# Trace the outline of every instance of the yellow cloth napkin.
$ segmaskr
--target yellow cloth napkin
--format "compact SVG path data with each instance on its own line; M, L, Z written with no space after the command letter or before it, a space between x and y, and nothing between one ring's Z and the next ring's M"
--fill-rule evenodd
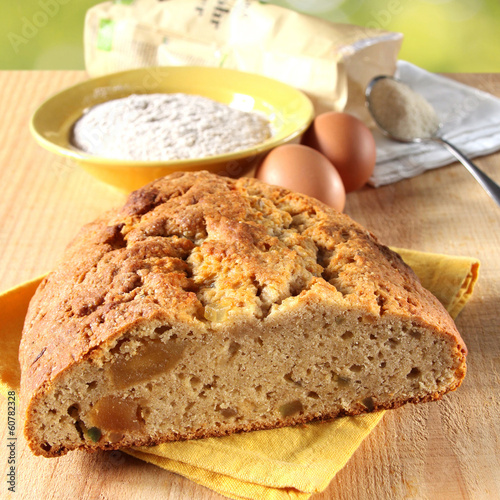
M124 450L135 457L182 475L198 483L233 499L286 500L305 500L313 494L324 490L339 470L344 466L360 444L381 419L384 411L356 417L346 417L325 423L317 423L289 428L251 432L224 437L169 443L151 447L143 447ZM416 272L424 286L438 297L453 317L457 316L471 295L478 276L479 260L466 257L454 257L402 249L395 249ZM19 368L17 357L23 322L29 302L41 279L39 278L0 294L0 343L2 350L0 361L0 383L2 391L19 389Z

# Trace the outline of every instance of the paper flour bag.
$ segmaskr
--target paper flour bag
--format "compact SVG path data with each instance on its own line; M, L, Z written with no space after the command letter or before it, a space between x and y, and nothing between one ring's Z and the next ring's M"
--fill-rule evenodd
M368 119L364 104L364 88L372 77L379 74L393 74L402 40L402 34L344 24L336 24L273 5L249 0L123 0L99 4L88 11L85 23L85 58L87 71L91 77L122 70L147 66L191 65L224 67L259 74L279 80L304 91L313 101L317 113L331 110L348 111L363 119Z

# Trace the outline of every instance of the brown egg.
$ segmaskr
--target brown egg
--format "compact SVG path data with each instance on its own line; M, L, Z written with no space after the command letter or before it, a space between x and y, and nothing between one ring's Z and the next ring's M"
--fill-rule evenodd
M296 144L290 144L277 147L268 154L257 170L255 176L266 183L280 186L315 198L329 205L339 211L343 211L345 204L345 190L339 174L335 168L327 158L317 151L307 146Z
M376 147L372 132L362 121L347 113L327 112L317 116L304 136L302 143L316 149L328 158L340 174L347 192L353 191L360 188L368 181L374 170L376 158Z

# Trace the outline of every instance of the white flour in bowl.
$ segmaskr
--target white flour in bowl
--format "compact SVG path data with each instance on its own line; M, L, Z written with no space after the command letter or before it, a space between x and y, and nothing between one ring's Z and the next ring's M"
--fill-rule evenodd
M126 160L160 161L200 158L243 150L254 146L263 142L271 136L271 128L268 120L256 113L244 112L201 96L179 93L171 94L136 94L123 98L109 101L90 108L74 125L72 143L81 150L94 155L110 158Z

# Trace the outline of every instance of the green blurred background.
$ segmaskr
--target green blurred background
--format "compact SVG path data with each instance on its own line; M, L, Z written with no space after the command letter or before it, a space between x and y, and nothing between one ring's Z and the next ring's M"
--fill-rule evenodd
M450 72L500 72L500 0L274 0L269 2L337 22L344 22L401 32L405 35L400 57L431 71ZM0 30L3 39L0 45L0 69L84 69L83 30L85 13L88 8L100 2L96 0L1 0L0 14Z

